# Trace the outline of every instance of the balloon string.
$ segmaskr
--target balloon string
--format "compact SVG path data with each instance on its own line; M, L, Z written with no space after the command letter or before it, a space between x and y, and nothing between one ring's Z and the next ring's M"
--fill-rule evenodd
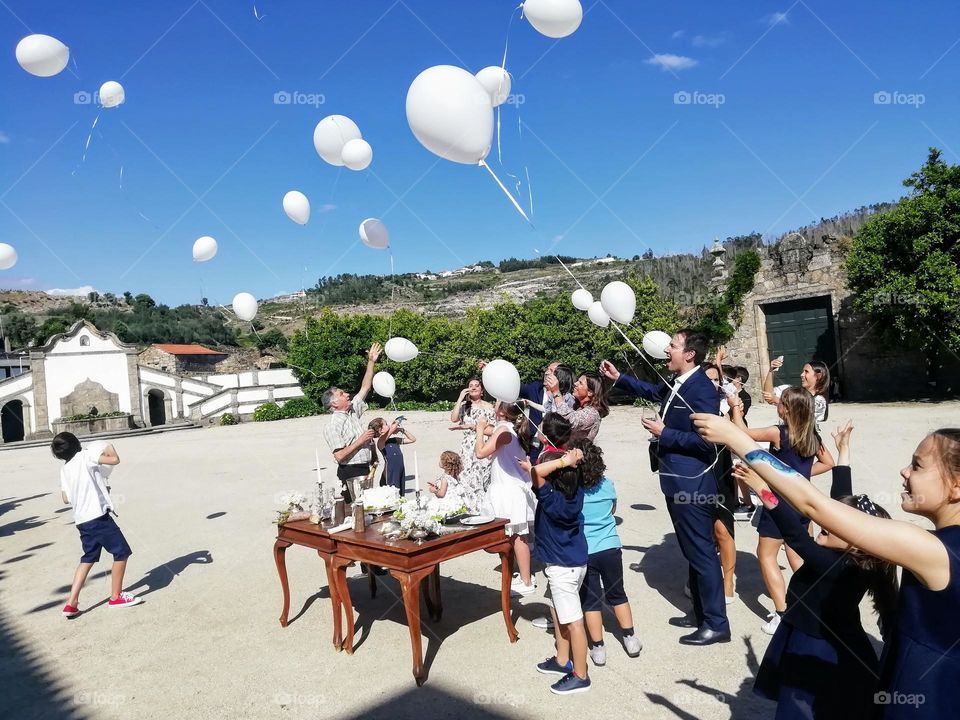
M501 129L501 112L502 104L496 107L496 132L497 140L498 162L502 167ZM498 90L496 97L499 97L499 87ZM502 75L501 77L501 84L502 82Z
M529 202L530 216L533 217L534 215L534 208L532 192L532 185L530 179L529 171L527 166L524 167L527 180Z
M479 165L487 170L501 189L511 202L515 208L521 215L531 226L533 225L526 213L509 191L500 180L489 165L482 158L479 163Z

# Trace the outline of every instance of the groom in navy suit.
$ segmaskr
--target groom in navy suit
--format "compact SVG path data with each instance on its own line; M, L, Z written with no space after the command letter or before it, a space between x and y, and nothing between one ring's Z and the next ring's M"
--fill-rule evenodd
M679 639L682 644L704 645L730 641L730 629L726 614L721 566L715 549L714 528L717 482L714 474L718 449L700 436L690 419L691 413L719 414L720 396L700 365L706 357L708 342L705 336L693 330L683 329L674 334L666 351L668 357L667 368L674 376L671 382L654 385L620 373L609 361L603 360L599 370L621 388L647 400L661 403L659 419L643 420L643 426L655 436L655 456L659 470L661 487L681 550L689 565L689 582L697 630ZM689 620L679 619L671 622L681 626L693 627Z

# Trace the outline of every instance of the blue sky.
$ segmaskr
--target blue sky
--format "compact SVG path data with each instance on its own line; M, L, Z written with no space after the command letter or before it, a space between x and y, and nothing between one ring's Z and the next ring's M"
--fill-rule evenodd
M388 272L388 257L357 242L357 226L366 217L381 217L391 230L397 272L439 270L485 259L534 256L536 249L582 256L690 252L719 237L757 231L772 235L858 206L902 196L901 180L922 164L929 145L941 146L948 161L958 162L960 37L957 2L934 0L910 5L890 0L656 3L631 0L584 0L585 19L575 34L558 42L545 38L519 17L510 25L508 63L518 101L502 109L502 166L495 147L487 160L510 188L519 176L524 206L533 192L534 229L523 221L483 170L436 159L414 139L405 120L404 101L411 80L427 66L453 63L474 71L500 62L515 1L366 0L359 2L276 0L253 0L166 0L162 2L3 0L0 4L0 44L7 49L0 67L0 241L15 245L21 259L13 269L0 272L0 287L35 289L93 286L102 292L143 291L168 304L197 301L202 293L222 304L242 290L263 297L313 284L320 275ZM326 165L313 150L312 129L323 116L345 114L357 121L375 153L371 169L358 173ZM76 63L54 78L31 77L15 63L14 47L29 32L49 33L67 44ZM122 107L103 112L85 160L82 151L98 108L81 100L107 80L121 80L128 98ZM282 213L281 198L290 188L306 192L314 209L309 226L296 226ZM221 244L217 258L203 265L191 262L192 242L210 234ZM274 94L283 91L311 96L314 104L274 104Z

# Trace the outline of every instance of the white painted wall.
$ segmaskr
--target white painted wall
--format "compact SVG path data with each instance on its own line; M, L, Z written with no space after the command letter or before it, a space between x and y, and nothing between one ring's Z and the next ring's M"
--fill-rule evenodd
M88 378L102 385L107 391L118 395L119 411L132 412L126 354L109 339L99 339L84 326L75 337L59 340L46 356L45 365L48 416L51 422L61 416L60 399L74 390L75 386ZM81 338L89 338L89 346L81 346Z
M140 367L140 381L164 387L175 388L175 377L143 367Z
M32 388L32 373L25 373L0 383L0 404L6 399L21 395L26 391Z
M299 384L290 368L281 368L277 369L265 370L258 373L259 384L263 385L268 384L280 385L291 384Z
M213 389L199 382L196 382L186 379L181 382L181 388L185 393L187 392L199 396L209 396L215 393Z

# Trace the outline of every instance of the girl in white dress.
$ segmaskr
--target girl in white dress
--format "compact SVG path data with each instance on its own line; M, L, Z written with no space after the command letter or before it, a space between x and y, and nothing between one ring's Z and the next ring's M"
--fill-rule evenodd
M529 474L524 470L522 463L527 457L527 420L516 404L498 403L496 407L497 422L489 438L485 437L486 419L477 418L475 454L477 458L491 458L491 476L484 507L494 517L508 519L505 529L507 535L512 537L517 569L511 588L514 594L527 595L535 591L537 583L531 574L530 545L536 503Z

